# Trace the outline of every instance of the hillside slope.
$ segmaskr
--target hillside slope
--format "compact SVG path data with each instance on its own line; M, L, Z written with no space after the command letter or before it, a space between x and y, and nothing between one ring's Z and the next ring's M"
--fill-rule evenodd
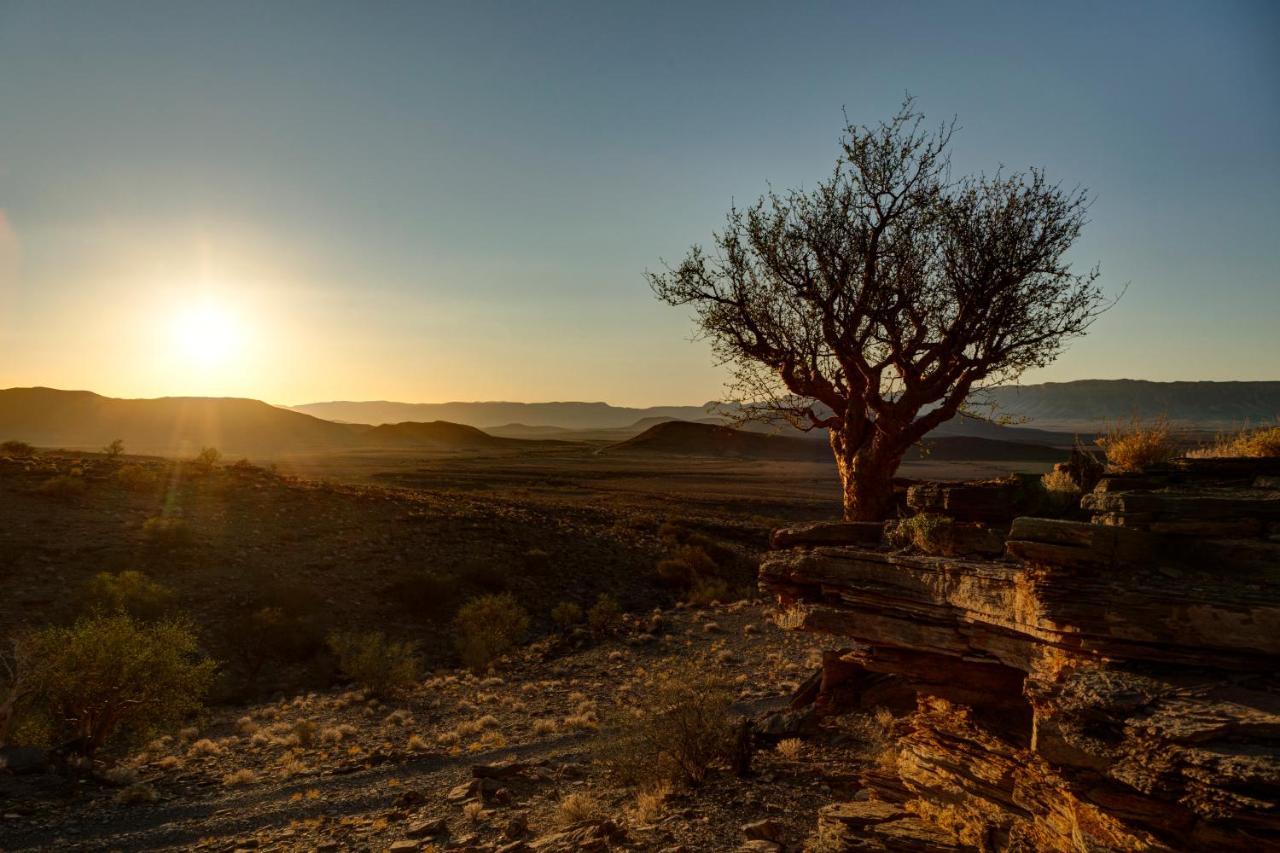
M1045 428L1099 430L1111 423L1137 415L1142 418L1166 416L1177 425L1205 429L1226 429L1249 423L1257 425L1274 422L1280 415L1280 381L1226 382L1156 382L1137 380L1081 380L1069 382L999 388L984 392L984 396L996 403L1001 414L1027 419L1031 425Z
M123 440L129 452L193 453L208 445L229 453L258 455L349 447L363 428L334 423L251 399L182 397L147 399L121 399L106 397L87 391L67 391L45 388L13 388L0 391L0 440L17 439L41 446L97 449L117 438Z

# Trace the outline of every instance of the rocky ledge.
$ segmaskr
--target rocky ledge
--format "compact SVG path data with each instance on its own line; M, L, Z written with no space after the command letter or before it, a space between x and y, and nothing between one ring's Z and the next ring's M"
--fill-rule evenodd
M1007 538L1004 556L996 559L938 556L877 544L865 527L845 525L779 532L761 567L760 584L779 604L778 619L785 627L830 634L840 642L826 654L821 677L802 698L823 714L884 705L897 713L895 756L863 774L858 799L826 808L820 829L831 850L1280 850L1280 500L1273 460L1199 461L1143 477L1103 479L1081 502L1091 521L1017 517L998 531ZM978 517L999 521L999 487L955 485L923 488L915 505L968 524ZM979 512L965 506L966 495L982 501Z

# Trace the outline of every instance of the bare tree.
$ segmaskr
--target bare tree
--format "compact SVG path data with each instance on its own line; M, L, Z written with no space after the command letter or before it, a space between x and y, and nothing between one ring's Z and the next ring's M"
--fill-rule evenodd
M1050 183L1041 170L952 179L947 152L955 122L929 132L909 97L895 117L874 127L846 125L842 153L831 176L811 191L770 192L747 210L732 208L710 254L695 245L680 265L648 277L657 296L670 304L693 306L697 323L721 359L734 367L731 397L748 417L786 421L804 430L827 429L842 483L845 519L882 520L892 509L892 479L906 451L935 427L954 416L974 391L1013 380L1026 369L1051 363L1069 338L1083 334L1104 307L1097 268L1075 275L1064 256L1085 225L1087 193Z

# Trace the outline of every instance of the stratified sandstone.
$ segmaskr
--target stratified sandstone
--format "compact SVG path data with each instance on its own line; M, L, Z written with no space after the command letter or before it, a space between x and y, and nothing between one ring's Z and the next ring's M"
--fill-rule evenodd
M1269 461L1224 460L1181 464L1149 477L1105 478L1081 503L1094 522L1013 517L1004 559L954 559L863 545L833 546L777 537L791 547L770 552L761 566L761 586L778 601L781 624L838 636L841 646L826 655L821 681L810 691L820 711L884 705L900 713L892 772L868 771L859 801L831 806L822 816L821 835L836 848L886 850L1259 850L1280 848L1280 541L1280 498ZM995 524L1026 497L1010 482L914 488L908 504L924 511ZM975 496L976 509L962 505L966 495Z

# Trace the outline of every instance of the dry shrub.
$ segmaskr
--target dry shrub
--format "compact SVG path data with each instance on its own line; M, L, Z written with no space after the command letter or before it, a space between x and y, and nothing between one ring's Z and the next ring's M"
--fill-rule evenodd
M565 795L556 805L553 817L554 824L559 827L566 827L583 822L601 820L607 815L604 806L595 795L584 792L576 792Z
M17 440L7 440L0 444L0 455L18 458L30 457L36 454L35 448L30 444L26 442Z
M160 478L157 473L142 465L126 464L118 468L114 473L113 477L120 486L130 491L144 493L155 491L160 484Z
M87 490L87 485L82 477L70 475L57 475L42 482L36 489L39 494L63 500L71 500L84 495Z
M256 773L247 767L225 774L222 779L223 786L238 786L251 784L257 781Z
M622 611L618 602L613 596L606 594L601 594L587 613L587 624L592 636L598 639L614 635L619 631Z
M1239 457L1280 457L1280 425L1253 429L1245 427L1232 434L1219 435L1212 445L1196 450L1191 455L1202 458Z
M650 825L656 823L663 815L666 809L666 801L671 793L671 785L664 782L638 793L632 806L628 811L632 820L641 825Z
M1048 510L1056 514L1063 514L1079 507L1082 491L1080 486L1069 472L1056 468L1041 477L1041 484L1044 490L1044 502Z
M213 471L217 466L222 457L221 453L217 448L211 447L204 447L200 452L191 462L192 467L199 472L208 474Z
M455 642L464 665L476 672L482 672L499 657L511 650L523 638L529 627L529 616L509 593L494 595L485 595L472 599L460 608L454 620Z
M795 760L799 758L803 750L803 742L798 738L787 738L780 741L776 747L776 751L785 758L791 760Z
M174 594L172 590L147 578L143 573L136 571L124 571L116 574L100 573L88 584L87 596L89 607L94 610L107 613L124 613L142 622L158 621L173 611Z
M552 621L560 631L567 633L583 621L584 615L582 607L574 602L562 601L551 610L550 615Z
M419 675L419 664L416 645L411 642L392 641L380 632L333 632L328 639L329 646L337 658L339 667L344 675L366 688L376 696L390 697L408 690L417 682Z
M731 711L733 693L730 684L708 660L688 660L676 664L656 674L635 700L609 718L597 739L595 752L599 761L627 784L681 782L696 785L704 779L712 765L729 757L733 751L735 715Z
M706 606L727 601L731 596L731 590L729 585L725 580L715 577L697 577L685 596L685 601L696 606Z
M197 657L197 639L187 624L176 622L142 624L124 614L83 618L70 627L50 627L30 635L20 643L18 680L30 691L31 703L25 712L39 717L54 743L72 744L74 751L90 755L115 738L137 740L151 735L157 728L174 724L199 708L213 678L215 663Z
M869 714L852 714L841 719L842 728L860 743L864 756L883 768L891 768L896 765L897 757L896 743L893 735L894 717L887 709L882 707Z
M888 542L895 547L902 548L913 547L927 554L938 554L944 552L951 533L953 521L949 517L927 513L921 513L887 525L885 535Z
M1109 468L1118 472L1140 472L1148 468L1167 463L1178 455L1178 448L1171 435L1167 419L1162 417L1146 423L1135 415L1130 421L1112 426L1105 435L1096 439L1097 445L1104 451Z
M193 532L187 523L182 518L157 516L148 519L143 523L142 532L144 539L151 545L162 548L170 548L187 546L193 542L194 536Z

